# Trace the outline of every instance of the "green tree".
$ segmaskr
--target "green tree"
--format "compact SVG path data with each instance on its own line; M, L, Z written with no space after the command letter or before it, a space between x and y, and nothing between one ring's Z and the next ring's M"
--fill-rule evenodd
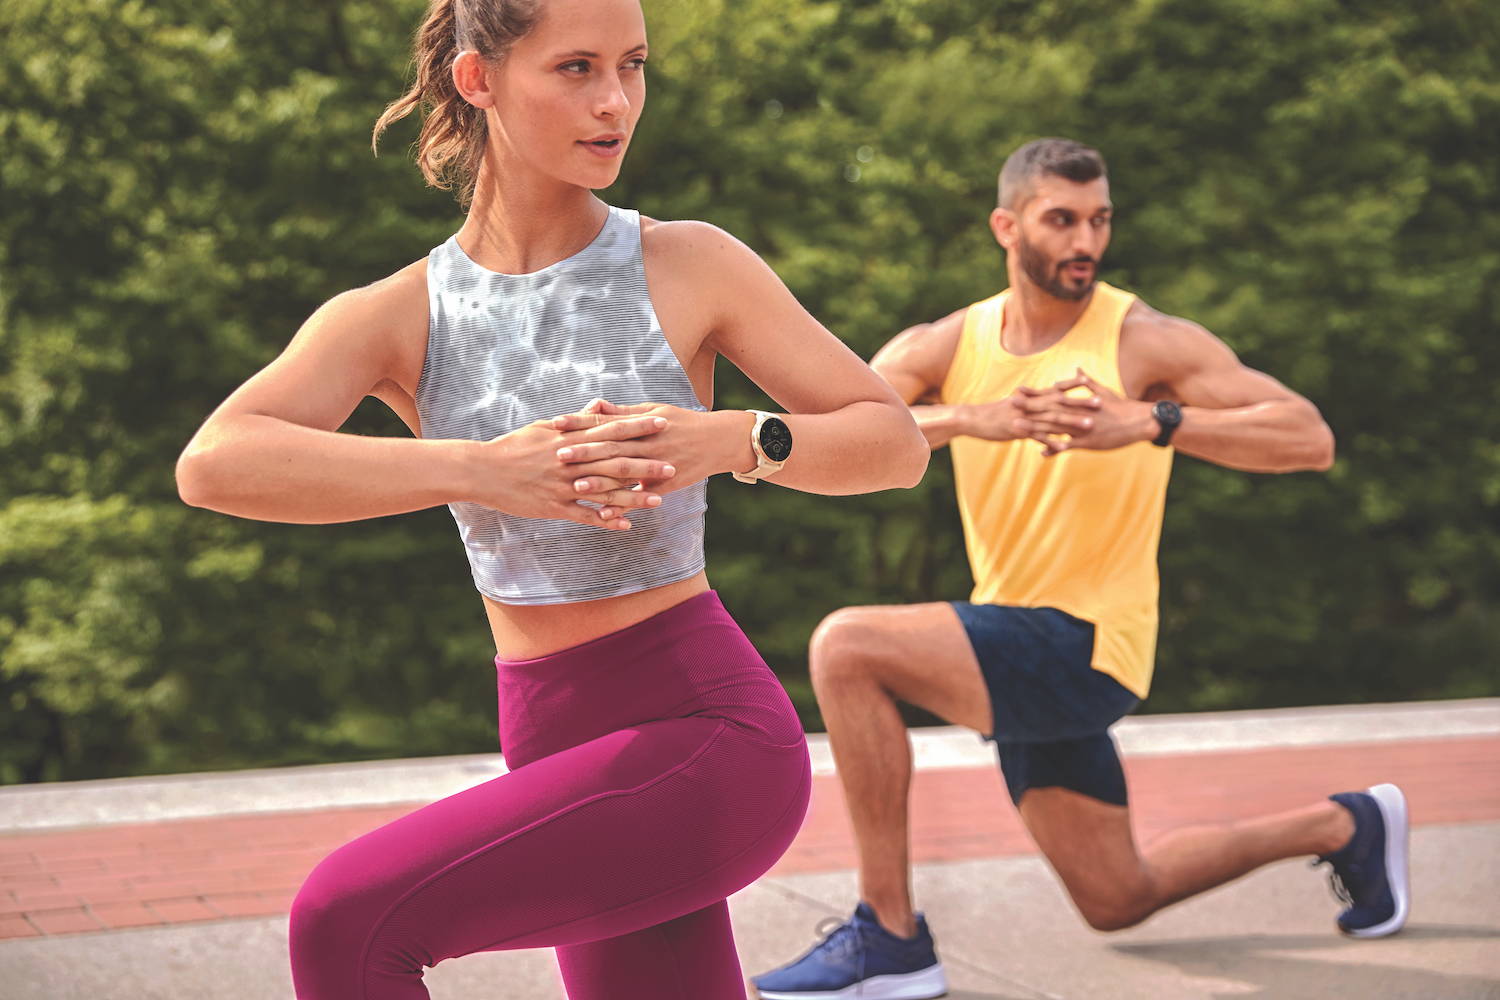
M1067 134L1098 145L1109 159L1120 218L1105 277L1218 332L1247 359L1315 399L1340 437L1340 462L1328 476L1251 477L1187 460L1178 463L1163 542L1163 624L1154 710L1495 694L1489 652L1500 638L1500 420L1492 410L1500 263L1500 14L1480 2L1342 4L1333 0L1038 0L647 0L653 48L647 116L612 200L663 218L708 218L759 250L809 308L867 358L895 332L994 293L1003 283L1002 259L984 227L1005 153L1036 135ZM426 190L402 151L415 124L398 124L372 159L368 128L399 89L419 0L230 3L226 0L7 0L0 17L0 781L17 781L492 748L488 636L445 511L327 528L256 524L185 508L176 498L171 466L191 431L229 390L274 355L320 300L398 269L444 239L462 220L450 195ZM709 524L710 577L817 726L804 668L806 640L820 616L842 605L964 597L969 585L944 454L916 491L833 499L715 482ZM724 367L719 405L750 406L764 397ZM364 433L403 433L389 413L367 402L350 427Z

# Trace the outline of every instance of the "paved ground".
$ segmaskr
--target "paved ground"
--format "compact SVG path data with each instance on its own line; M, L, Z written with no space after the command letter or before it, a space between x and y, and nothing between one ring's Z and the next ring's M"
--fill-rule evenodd
M1414 917L1404 933L1384 941L1354 943L1331 932L1334 904L1320 875L1298 862L1284 863L1159 915L1139 929L1109 936L1092 933L1078 919L1019 826L986 746L971 734L949 729L916 731L913 837L918 897L934 927L958 1000L1058 997L1500 998L1500 700L1128 719L1119 729L1141 838L1185 822L1225 820L1305 803L1332 791L1394 779L1407 790L1413 808ZM306 871L333 846L423 802L504 773L498 754L467 757L0 789L0 1000L219 997L228 1000L285 1000L292 995L285 964L285 908ZM848 913L855 898L852 845L827 744L814 740L815 800L799 840L771 873L730 901L746 972L778 965L807 947L819 920ZM436 1000L559 1000L561 993L549 951L484 954L444 963L426 976Z

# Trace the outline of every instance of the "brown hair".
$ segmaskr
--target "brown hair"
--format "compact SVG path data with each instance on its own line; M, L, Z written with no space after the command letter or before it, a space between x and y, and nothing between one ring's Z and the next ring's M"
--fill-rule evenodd
M1001 208L1016 210L1031 197L1036 179L1046 175L1060 176L1077 183L1085 183L1106 175L1106 166L1101 154L1096 150L1073 140L1062 138L1043 138L1024 144L1008 157L999 175L998 203Z
M487 61L498 61L541 20L541 0L429 0L427 13L414 38L412 53L417 77L409 91L388 106L373 127L372 148L378 152L378 140L387 126L420 108L425 116L416 144L416 159L430 187L455 190L461 206L471 201L488 134L484 112L467 102L458 92L452 78L452 65L459 52L474 49Z

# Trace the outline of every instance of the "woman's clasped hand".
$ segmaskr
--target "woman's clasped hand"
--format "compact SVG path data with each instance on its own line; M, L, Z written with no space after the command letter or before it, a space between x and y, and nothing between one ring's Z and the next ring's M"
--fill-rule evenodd
M628 510L657 507L662 502L659 487L677 475L674 465L660 457L661 447L648 447L648 443L670 427L669 419L653 414L603 416L596 410L594 415L573 414L551 419L537 420L482 444L481 485L472 501L513 515L535 518L568 520L612 530L629 530Z

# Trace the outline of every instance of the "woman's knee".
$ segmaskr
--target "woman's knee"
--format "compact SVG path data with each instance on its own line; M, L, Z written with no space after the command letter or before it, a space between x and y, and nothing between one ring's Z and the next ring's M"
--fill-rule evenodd
M344 856L343 848L323 860L307 877L293 901L290 912L289 942L294 978L299 982L298 995L317 997L337 995L337 990L350 987L344 977L361 974L366 948L388 908L388 899L368 867ZM303 982L323 984L317 988L304 988Z

